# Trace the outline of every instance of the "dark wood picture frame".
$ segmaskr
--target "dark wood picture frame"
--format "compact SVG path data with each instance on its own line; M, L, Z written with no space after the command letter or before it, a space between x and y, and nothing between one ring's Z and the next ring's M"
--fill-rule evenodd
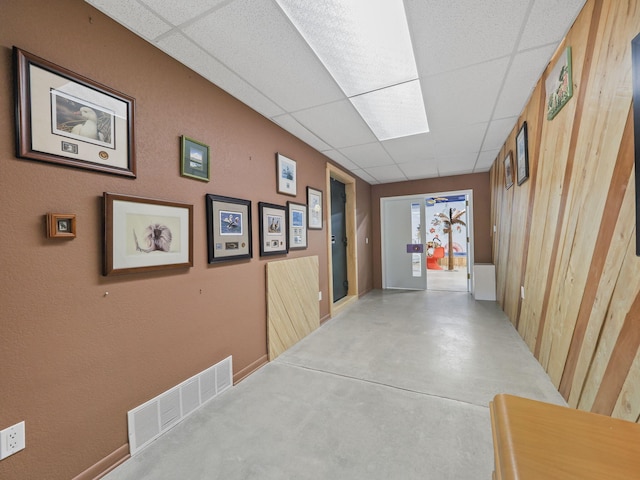
M193 267L193 205L183 203L104 192L104 268L103 272L104 276Z
M251 201L241 199L210 194L206 194L207 233L208 263L211 264L252 258L252 238Z
M517 184L522 185L529 177L529 168L528 145L527 121L524 121L516 137L516 166Z
M260 256L281 255L288 253L287 242L287 214L285 206L263 202L259 202L259 217L260 239Z
M136 167L134 127L135 100L131 97L18 48L14 47L16 131L16 156L23 158L136 178Z

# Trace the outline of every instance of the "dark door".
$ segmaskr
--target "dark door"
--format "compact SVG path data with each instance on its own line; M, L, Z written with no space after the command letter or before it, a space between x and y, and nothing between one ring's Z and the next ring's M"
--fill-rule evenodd
M345 297L348 292L347 269L347 248L346 225L346 194L345 185L339 181L331 178L331 205L332 259L333 281L333 301L335 302Z

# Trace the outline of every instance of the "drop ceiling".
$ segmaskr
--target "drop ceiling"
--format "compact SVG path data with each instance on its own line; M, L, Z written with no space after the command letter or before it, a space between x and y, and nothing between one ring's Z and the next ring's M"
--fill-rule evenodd
M488 171L517 120L550 59L587 0L404 0L405 8L430 130L426 133L383 141L379 141L275 0L85 0L90 4L370 184L376 184Z

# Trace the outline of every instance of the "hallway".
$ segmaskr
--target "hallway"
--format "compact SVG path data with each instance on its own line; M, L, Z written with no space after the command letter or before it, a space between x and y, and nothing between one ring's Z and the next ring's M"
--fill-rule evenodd
M106 476L105 480L211 480L299 480L303 479L350 480L408 480L412 479L455 480L490 479L494 464L488 403L496 393L508 393L564 405L564 401L495 302L477 302L466 292L372 291L288 351L198 411L141 452Z

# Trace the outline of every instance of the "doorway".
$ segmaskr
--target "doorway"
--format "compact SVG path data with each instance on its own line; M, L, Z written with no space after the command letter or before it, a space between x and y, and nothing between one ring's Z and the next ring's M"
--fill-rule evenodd
M471 291L471 276L473 261L473 196L471 190L467 190L398 197L381 198L382 273L382 288L394 288L428 290Z
M326 163L326 191L328 214L332 221L327 222L329 300L330 315L334 316L339 310L358 298L357 232L356 217L356 179L330 163ZM339 230L344 227L344 232L338 231L334 232L333 219L333 208L332 191L336 187L336 197L341 197L335 206L341 213L337 216L342 217L335 228ZM335 268L342 271L334 275L334 257L336 255ZM339 251L334 252L334 234L335 236L335 245ZM346 256L346 261L339 257Z
M468 194L445 194L430 196L426 198L427 263L428 290L461 291L469 291L470 269L469 254L470 250L470 238L467 227L469 223L469 205Z
M333 299L334 303L347 296L348 291L347 262L347 248L349 240L347 236L346 227L346 191L345 184L332 177L330 183L331 213L331 232Z

